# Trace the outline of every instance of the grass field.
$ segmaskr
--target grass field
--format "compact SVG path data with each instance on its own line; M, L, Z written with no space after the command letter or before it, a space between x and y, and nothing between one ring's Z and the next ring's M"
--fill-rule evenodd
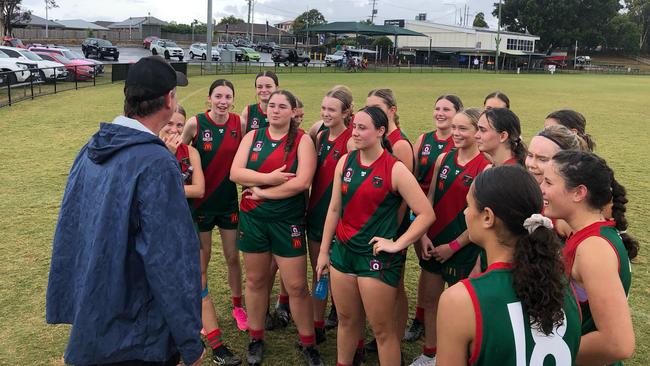
M431 115L434 97L444 93L452 93L461 96L466 106L480 106L486 94L497 89L506 92L512 101L512 108L522 119L525 141L542 128L544 117L553 110L568 107L583 112L588 119L588 130L597 142L597 152L608 160L618 178L628 188L628 217L631 225L628 231L641 241L641 253L633 269L633 284L630 300L637 339L636 355L627 365L650 365L650 293L646 246L650 239L650 216L645 206L650 204L650 185L647 159L650 155L650 134L647 130L647 109L650 93L650 77L573 75L405 74L364 74L304 74L280 75L281 86L292 91L303 100L306 107L305 129L318 118L320 102L324 93L333 85L343 83L353 90L357 106L362 105L368 90L377 87L392 87L397 94L401 125L412 140L433 126ZM44 319L46 286L50 260L52 236L69 168L78 150L97 129L99 121L108 121L121 112L123 85L116 84L58 94L0 109L0 130L6 133L0 148L0 234L0 364L42 365L62 363L69 327L47 325ZM210 271L211 291L221 317L226 342L241 356L245 355L247 335L237 331L230 314L228 289L225 280L225 266L219 246L216 242ZM285 330L270 332L267 336L266 365L302 364L293 347L297 337L294 327ZM192 77L188 87L178 89L179 99L190 115L206 110L207 89L213 77ZM230 78L236 86L236 112L254 100L253 75L237 75ZM418 269L416 260L408 261L406 285L413 307ZM333 330L327 342L320 347L326 364L335 364L335 339ZM421 344L405 344L404 351L408 360L419 354ZM376 358L371 357L368 364L376 364Z

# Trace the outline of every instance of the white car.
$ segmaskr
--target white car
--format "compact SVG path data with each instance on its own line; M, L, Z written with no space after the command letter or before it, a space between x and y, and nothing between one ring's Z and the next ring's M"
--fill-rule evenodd
M182 61L184 57L184 52L176 43L171 40L165 39L159 39L152 42L150 48L153 55L158 55L162 56L166 59L174 58L178 58L179 61Z
M196 57L206 60L207 58L207 43L196 43L191 45L189 53L190 58L193 59ZM212 47L211 53L212 55L212 60L216 61L220 61L220 55L219 51L216 45Z
M345 51L341 50L335 52L335 53L330 55L326 55L325 60L326 66L329 66L338 62L342 60L345 54Z
M43 81L64 80L67 76L68 72L63 64L56 62L43 60L40 56L30 51L23 49L11 47L1 46L0 51L8 55L9 57L24 61L36 63L40 77Z
M38 75L38 67L36 63L14 59L10 57L0 50L0 74L3 74L0 77L3 81L1 84L7 83L12 84L20 83L28 81L33 74L36 78Z

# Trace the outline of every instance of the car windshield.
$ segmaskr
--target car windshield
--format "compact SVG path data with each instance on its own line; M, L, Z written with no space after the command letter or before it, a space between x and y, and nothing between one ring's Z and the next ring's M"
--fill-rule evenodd
M253 49L246 47L242 47L241 49L248 53L252 53L255 52Z
M53 57L55 60L56 61L65 64L71 63L71 60L65 57L66 56L58 55L52 55L52 59Z
M176 43L172 41L166 41L165 43L165 47L178 47Z
M195 47L198 48L203 49L207 47L207 45L205 44L195 44Z
M63 50L61 51L65 57L71 60L73 59L82 58L80 55L74 53L74 52L67 50Z
M35 61L42 61L43 59L41 57L34 53L30 51L19 51L22 55L30 60Z
M0 58L10 58L9 56L4 53L0 51Z
M107 47L112 46L112 43L110 41L102 39L101 39L99 40L98 41L98 45L102 47Z
M343 51L337 51L333 54L335 55L338 56L342 56L346 53Z

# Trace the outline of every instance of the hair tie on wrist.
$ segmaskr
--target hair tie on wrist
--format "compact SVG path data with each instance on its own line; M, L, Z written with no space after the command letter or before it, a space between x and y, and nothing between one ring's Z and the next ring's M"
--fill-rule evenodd
M538 228L542 226L548 229L553 229L553 224L551 219L540 214L533 214L528 218L524 221L523 225L526 230L531 234Z
M462 248L459 241L456 239L454 240L448 244L450 248L454 253L458 251Z

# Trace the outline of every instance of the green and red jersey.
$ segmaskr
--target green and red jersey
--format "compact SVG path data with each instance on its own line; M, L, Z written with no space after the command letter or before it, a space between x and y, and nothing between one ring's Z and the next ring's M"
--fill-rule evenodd
M205 193L203 197L194 200L194 211L203 214L229 214L237 211L238 204L237 200L238 196L236 186L229 178L230 169L241 139L241 124L239 115L230 112L226 122L222 124L215 123L207 112L196 115L197 123L197 133L194 138L192 144L198 150L205 179Z
M618 270L620 279L626 294L628 294L631 284L631 265L627 251L616 227L614 221L600 221L592 224L572 234L567 240L564 249L562 250L567 274L570 277L575 259L577 249L584 240L590 237L596 236L606 240L615 252L618 258ZM595 331L596 327L592 316L590 310L587 294L583 288L575 281L571 281L581 306L582 316L582 333L584 334Z
M271 137L267 128L255 129L253 140L249 151L246 168L262 173L269 173L286 164L285 172L296 173L298 166L298 149L302 136L306 133L299 129L295 138L292 150L285 152L288 134L277 140ZM275 200L270 199L256 200L250 199L250 193L243 193L240 206L241 211L260 219L274 220L278 218L289 219L304 217L306 208L306 195L303 191L291 197Z
M368 243L374 237L395 238L398 227L398 211L403 198L392 189L392 173L393 167L398 160L386 150L370 165L366 166L361 163L359 151L355 150L349 153L343 167L341 179L341 190L342 202L341 215L336 228L336 236L339 242L347 246L351 252L361 255L373 255L372 245Z
M473 347L468 364L484 366L492 365L509 366L538 365L542 366L571 365L575 364L581 336L580 327L580 309L571 289L567 286L563 305L564 321L548 336L531 325L529 316L515 292L513 286L512 263L494 263L482 274L462 280L471 298L475 314L476 332Z
M340 158L347 153L347 144L351 136L351 128L346 128L340 135L333 140L329 139L330 133L329 129L323 131L318 140L316 145L317 153L317 166L311 189L307 217L308 227L321 232L324 225L332 193L333 182L336 166Z
M193 169L191 164L188 145L181 143L177 148L175 156L179 163L182 175L183 182L186 186L192 183L192 177Z
M455 146L451 135L446 139L443 140L438 138L437 131L431 131L423 135L419 151L417 157L417 180L425 194L428 194L433 175L435 163L439 155L443 153L447 153Z
M267 114L261 109L261 105L258 103L254 104L248 105L248 109L246 125L246 133L250 132L251 130L255 130L263 128L267 128L269 125L267 118Z

